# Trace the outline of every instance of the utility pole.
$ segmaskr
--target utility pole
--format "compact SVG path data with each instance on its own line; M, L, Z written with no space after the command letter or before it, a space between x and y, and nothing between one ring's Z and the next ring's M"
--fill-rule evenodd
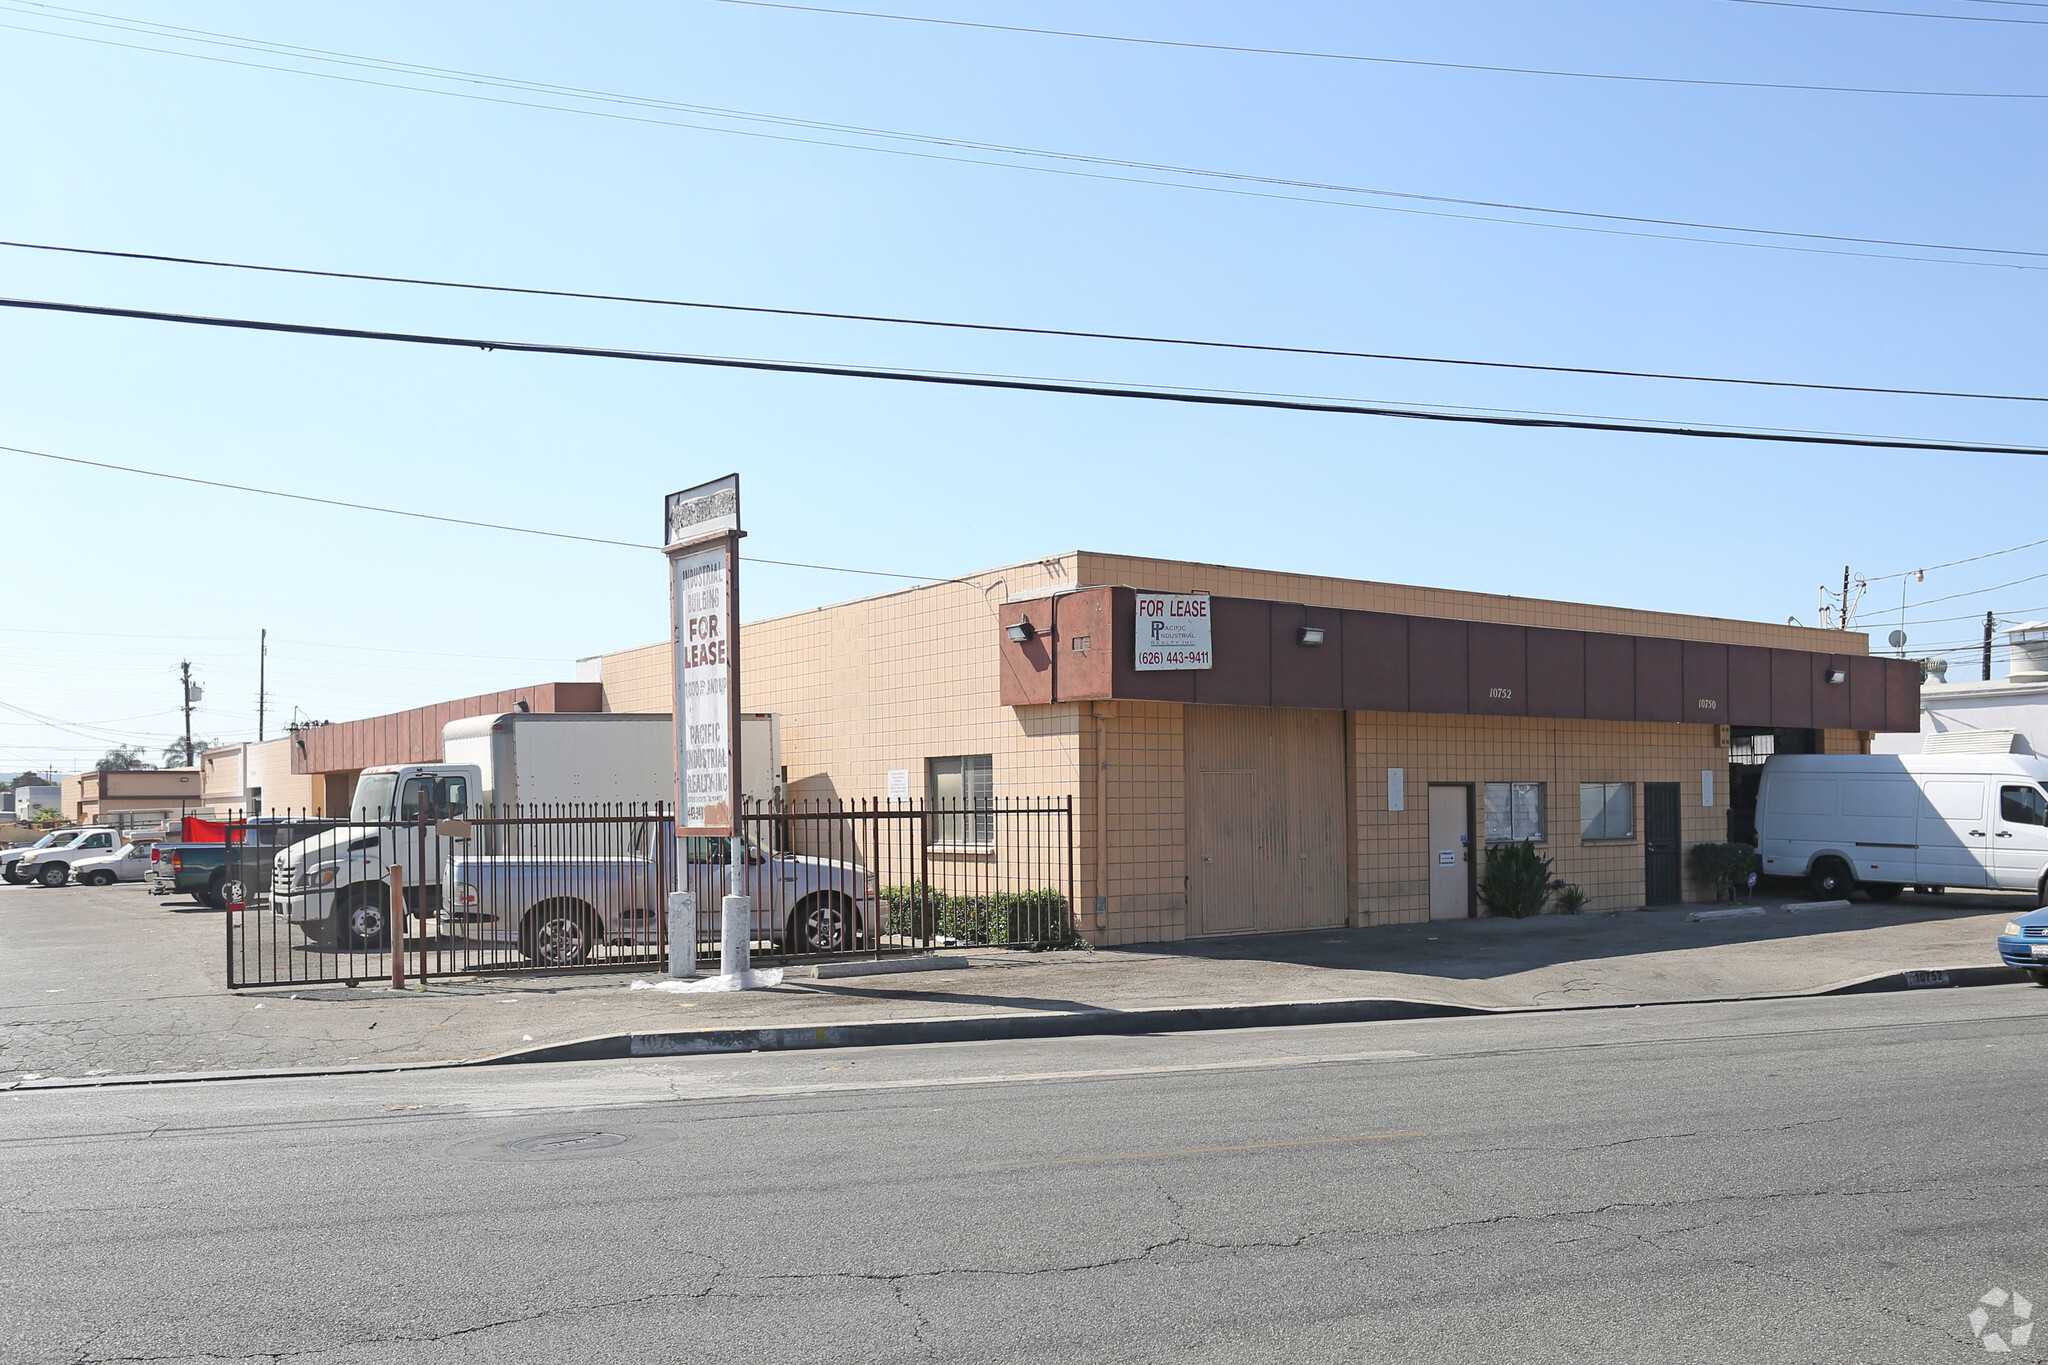
M1845 631L1849 628L1850 602L1851 567L1845 564L1841 601L1841 611L1839 628Z
M259 660L258 729L258 743L263 742L265 737L266 672L267 660L267 628L260 631Z
M1982 681L1987 682L1992 681L1992 660L1993 636L1995 625L1995 615L1987 610L1984 623L1984 632L1982 646Z
M193 661L182 659L178 664L178 676L184 685L178 691L184 700L184 766L193 765ZM1991 677L1991 653L1985 653L1985 677Z

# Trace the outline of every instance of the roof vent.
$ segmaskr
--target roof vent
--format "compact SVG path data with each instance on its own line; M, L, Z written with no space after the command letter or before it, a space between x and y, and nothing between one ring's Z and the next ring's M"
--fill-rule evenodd
M2007 681L2017 683L2048 682L2048 621L2031 621L2010 628L2007 633L2011 646L2010 662Z
M1941 754L1972 754L2025 752L2016 741L2018 732L2008 729L1986 729L1927 734L1924 739L1923 753L1930 755Z
M1929 657L1917 660L1921 676L1920 680L1923 685L1929 683L1946 684L1947 658L1937 657Z

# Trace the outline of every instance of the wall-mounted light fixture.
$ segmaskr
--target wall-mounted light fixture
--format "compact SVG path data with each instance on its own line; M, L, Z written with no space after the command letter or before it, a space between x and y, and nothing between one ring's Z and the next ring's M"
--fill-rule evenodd
M1825 681L1830 684L1840 684L1846 682L1847 674L1843 669L1831 668L1824 673Z
M1007 638L1018 645L1031 642L1038 634L1028 617L1005 627Z
M530 712L530 707L528 702L523 699L516 699L513 708L516 713L525 714Z
M1299 644L1305 646L1319 646L1324 643L1325 631L1323 627L1305 625L1298 628L1297 637Z

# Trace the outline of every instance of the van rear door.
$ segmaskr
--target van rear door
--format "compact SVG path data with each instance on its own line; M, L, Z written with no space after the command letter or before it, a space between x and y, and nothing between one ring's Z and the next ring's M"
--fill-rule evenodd
M1919 780L1922 798L1915 881L1920 884L1953 887L1981 887L1993 885L1988 864L1990 840L1988 778L1967 775L1927 775Z
M2048 870L2048 800L2038 785L2024 779L2004 778L1999 781L1997 810L1991 833L1991 864L1997 885L2031 892L2041 885L2044 870Z

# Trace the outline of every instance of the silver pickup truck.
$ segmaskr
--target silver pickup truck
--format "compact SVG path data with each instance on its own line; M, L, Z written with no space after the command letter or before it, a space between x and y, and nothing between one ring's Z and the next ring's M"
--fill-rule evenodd
M673 857L497 855L467 853L468 840L458 840L445 865L437 918L439 930L448 938L513 946L536 966L580 966L605 945L649 947L660 941ZM870 945L886 927L877 922L875 893L864 870L852 864L815 857L765 852L750 843L740 886L733 888L726 839L686 839L686 887L696 894L699 943L716 943L721 933L722 898L732 890L753 896L754 940L777 944L790 953L842 951Z

